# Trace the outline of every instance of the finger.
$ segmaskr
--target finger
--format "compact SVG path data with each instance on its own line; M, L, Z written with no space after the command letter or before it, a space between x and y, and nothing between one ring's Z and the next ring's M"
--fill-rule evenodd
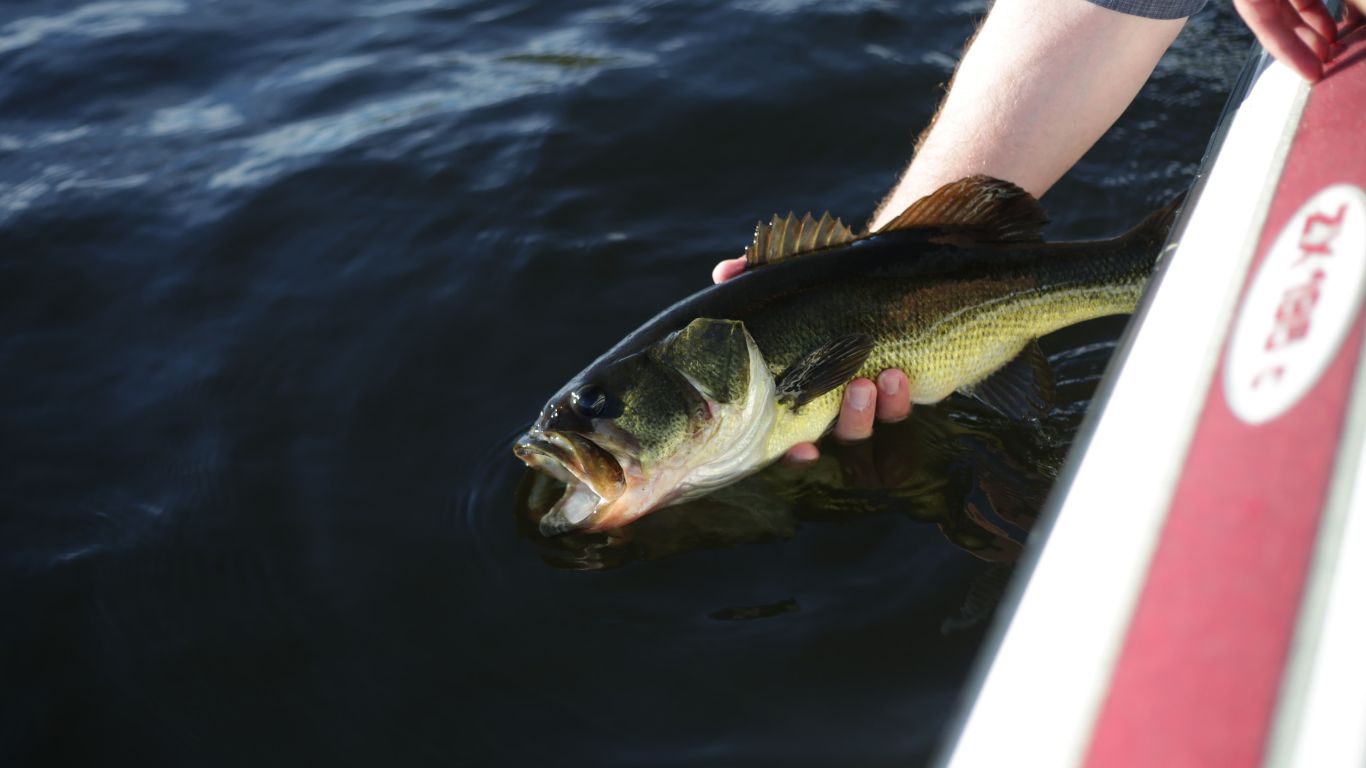
M1290 0L1301 19L1325 41L1325 45L1336 40L1336 24L1322 0Z
M1279 4L1280 0L1235 0L1235 7L1261 43L1276 58L1310 82L1316 82L1322 78L1322 62L1295 34L1293 25L1287 24L1282 13L1284 6Z
M724 260L718 263L714 268L712 272L712 278L714 283L719 284L728 280L742 273L745 268L745 260L742 256L734 259Z
M1307 25L1301 24L1295 28L1295 34L1304 44L1312 50L1315 56L1319 59L1320 63L1328 61L1331 57L1330 52L1331 44Z
M821 456L818 447L813 443L800 443L789 448L783 457L783 461L790 464L802 464L812 462L816 460Z
M1295 32L1278 26L1264 37L1260 33L1258 37L1274 57L1311 83L1319 81L1323 75L1322 60L1315 51L1305 44Z
M876 419L885 422L895 422L903 420L909 415L911 408L908 379L904 372L894 369L882 371L877 378L877 388Z
M875 410L874 405L877 393L876 386L873 382L865 378L860 378L852 381L846 386L838 419L833 434L836 439L847 442L865 439L871 434Z

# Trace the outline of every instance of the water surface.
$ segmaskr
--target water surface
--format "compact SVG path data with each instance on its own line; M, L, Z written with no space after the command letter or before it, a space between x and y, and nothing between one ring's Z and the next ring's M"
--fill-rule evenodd
M540 541L526 532L527 480L507 449L547 395L604 348L665 305L704 285L712 262L742 249L756 219L793 208L865 218L908 156L984 3L758 0L712 3L399 0L393 2L118 0L88 3L47 0L0 7L0 599L6 619L0 626L0 761L7 765L134 763L145 765L336 764L814 766L914 765L931 753L973 659L999 586L1121 324L1106 321L1052 343L1053 358L1076 382L1063 407L1042 431L974 420L969 404L934 411L811 474L760 488L749 518L665 518L624 545ZM1122 230L1188 183L1249 41L1228 9L1214 3L1196 18L1122 123L1047 198L1056 237L1101 236Z

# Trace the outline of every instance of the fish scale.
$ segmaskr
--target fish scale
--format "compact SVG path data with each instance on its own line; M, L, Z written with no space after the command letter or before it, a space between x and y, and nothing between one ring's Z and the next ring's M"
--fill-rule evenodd
M1063 327L1096 317L1133 312L1157 248L1130 248L1117 259L1102 251L1125 250L1126 245L1116 241L1002 248L993 262L1016 265L1014 276L947 281L928 285L912 263L901 276L895 267L882 269L875 289L853 286L845 292L825 281L801 298L794 297L756 313L736 312L731 317L744 321L775 374L822 339L860 332L872 335L877 343L857 374L869 378L888 368L900 368L908 374L913 402L937 402L956 390L976 383L1014 358L1029 341ZM814 400L780 429L773 442L780 444L816 429L820 433L839 410L839 391ZM799 320L814 314L828 319L812 323Z

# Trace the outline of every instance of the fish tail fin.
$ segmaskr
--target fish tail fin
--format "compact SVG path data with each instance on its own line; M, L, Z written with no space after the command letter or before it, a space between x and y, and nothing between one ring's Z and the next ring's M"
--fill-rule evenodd
M1161 248L1167 240L1173 226L1187 198L1187 191L1182 191L1163 207L1155 211L1127 233L1121 238L1139 246L1151 246L1153 250Z

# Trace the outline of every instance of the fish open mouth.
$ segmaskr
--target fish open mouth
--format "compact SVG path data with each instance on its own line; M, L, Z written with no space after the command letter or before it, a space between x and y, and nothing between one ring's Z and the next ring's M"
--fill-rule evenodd
M567 484L564 495L541 520L539 525L542 535L551 536L591 527L594 514L603 503L615 500L626 490L625 474L620 463L612 454L587 438L574 433L544 432L532 430L514 446L514 454L530 467L548 474Z

